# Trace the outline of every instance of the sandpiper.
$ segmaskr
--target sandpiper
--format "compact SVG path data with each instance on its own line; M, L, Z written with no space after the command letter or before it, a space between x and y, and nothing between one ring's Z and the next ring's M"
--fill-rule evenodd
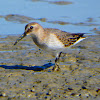
M32 35L31 36L35 44L40 48L49 52L50 50L58 52L57 53L55 61L55 64L53 68L53 70L58 70L60 69L58 64L60 56L61 56L62 51L69 47L71 47L71 46L76 44L86 38L87 37L83 37L84 33L71 33L59 30L60 29L48 28L44 28L39 24L35 22L32 22L30 23L25 26L25 30L23 34L18 38L14 44L15 45L22 39L26 36L28 35Z

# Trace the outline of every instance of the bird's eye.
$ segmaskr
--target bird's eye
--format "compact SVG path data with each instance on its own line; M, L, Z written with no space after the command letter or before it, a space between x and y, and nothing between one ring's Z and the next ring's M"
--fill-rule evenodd
M33 29L33 26L31 26L30 29Z

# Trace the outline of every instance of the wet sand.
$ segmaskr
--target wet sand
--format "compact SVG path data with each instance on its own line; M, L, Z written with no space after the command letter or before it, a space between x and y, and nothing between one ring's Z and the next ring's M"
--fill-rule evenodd
M54 59L55 57L48 53L44 51L40 50L38 50L38 47L34 44L33 43L30 37L27 37L18 43L18 45L14 46L13 45L13 44L18 37L19 36L3 36L5 37L0 36L0 100L23 100L21 99L28 100L79 100L99 100L100 98L100 35L93 35L95 36L90 36L85 40L81 42L75 46L70 50L68 50L64 53L62 55L60 61L60 66L61 70L57 72L52 72L52 68L54 64Z

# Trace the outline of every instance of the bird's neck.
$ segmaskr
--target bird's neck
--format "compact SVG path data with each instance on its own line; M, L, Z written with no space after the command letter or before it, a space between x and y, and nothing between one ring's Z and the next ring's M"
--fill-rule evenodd
M46 35L43 28L42 27L38 27L40 28L36 29L35 33L31 34L31 36L34 42L36 42L43 43L43 39L44 40Z

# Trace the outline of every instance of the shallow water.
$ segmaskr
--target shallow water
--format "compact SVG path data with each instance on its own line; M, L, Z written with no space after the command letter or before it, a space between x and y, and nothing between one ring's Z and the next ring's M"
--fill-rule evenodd
M74 1L76 0L68 0L70 1L64 0L65 1L64 3L58 0L21 0L9 0L9 3L8 0L2 0L2 2L0 4L0 35L16 34L20 34L23 32L24 28L24 27L27 23L35 21L35 22L39 22L43 27L56 28L66 31L71 32L79 32L95 34L95 32L90 30L93 30L94 28L99 29L100 25L100 5L99 7L100 2L99 0L93 1L95 0L83 0L85 1L80 0Z
M54 0L3 0L0 3L0 100L7 100L9 99L14 100L18 100L22 99L27 100L46 100L44 99L51 100L90 100L99 100L100 96L100 5L100 0L95 0L97 1L91 0L71 0L67 1L67 0L62 1ZM50 54L39 49L32 41L30 37L24 38L18 45L14 46L13 45L15 41L24 30L24 26L28 23L33 21L40 23L43 27L48 28L55 28L70 32L76 32L89 33L86 34L88 38L78 44L71 49L62 54L60 61L60 66L61 70L57 72L54 72L51 70L54 64L55 57Z

